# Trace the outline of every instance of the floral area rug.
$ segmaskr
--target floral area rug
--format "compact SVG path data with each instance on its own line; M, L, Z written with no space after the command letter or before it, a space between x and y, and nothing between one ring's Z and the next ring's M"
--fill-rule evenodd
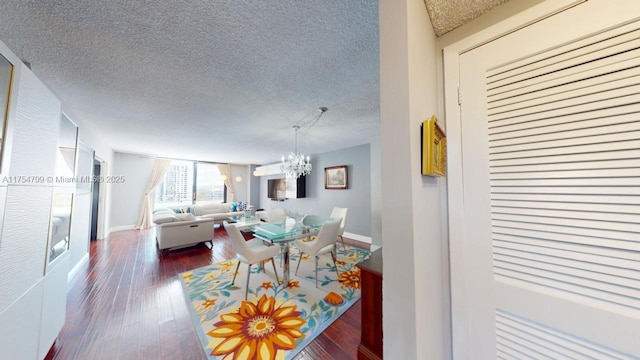
M206 355L210 359L291 359L360 298L360 271L355 265L369 257L369 251L339 244L337 254L338 278L330 254L320 256L318 263L318 288L315 287L314 268L315 259L304 254L297 277L294 273L299 259L299 251L292 244L290 252L290 280L288 284L278 284L273 273L273 267L270 261L265 264L266 273L260 270L256 264L252 266L247 300L244 299L248 265L241 263L235 284L231 283L238 260L233 259L180 274L188 305ZM280 261L276 258L276 268L281 282L283 278Z

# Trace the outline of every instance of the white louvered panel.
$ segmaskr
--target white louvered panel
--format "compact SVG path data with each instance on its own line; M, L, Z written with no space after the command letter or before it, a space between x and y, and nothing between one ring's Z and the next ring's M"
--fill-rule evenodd
M637 52L640 50L636 50L613 57L605 58L593 63L585 64L588 66L581 66L570 68L563 72L555 72L535 77L525 82L519 82L495 89L488 89L488 106L493 101L503 100L510 98L517 100L539 92L554 88L565 87L569 89L573 88L576 83L595 77L602 76L640 66L640 60L637 56ZM589 67L596 65L598 67Z
M624 214L620 213L616 214L600 212L597 212L596 209L580 211L562 210L540 209L526 208L528 209L516 208L509 208L493 206L493 213L499 213L517 215L524 215L532 217L547 217L571 219L594 220L604 222L612 222L621 223L640 224L640 215Z
M640 103L634 103L619 107L610 107L588 112L580 112L552 117L547 116L545 117L541 116L533 120L528 121L512 120L508 123L494 124L489 128L489 140L492 141L502 139L514 139L531 136L548 134L579 129L584 129L633 122L637 122L640 118Z
M640 134L638 123L625 124L616 129L598 129L590 134L583 134L579 136L570 132L558 134L566 136L565 138L555 139L548 139L540 141L530 141L517 143L513 140L511 144L495 145L490 150L491 154L513 153L552 148L571 148L595 143L604 144L636 140ZM607 131L605 134L601 131Z
M632 356L619 352L584 339L578 338L501 310L497 310L495 314L496 328L496 340L506 359L520 358L520 353L511 353L510 349L528 349L534 358L539 359L588 359L611 360L629 360L634 359Z
M626 231L620 231L579 227L562 226L547 224L540 224L521 222L512 220L506 221L493 219L490 224L495 227L496 233L545 238L555 241L568 242L572 242L573 236L583 244L589 245L602 246L602 239L606 239L606 246L634 250L638 249L637 235ZM545 234L536 234L536 232L541 232Z
M538 201L525 201L503 200L492 200L491 202L492 206L501 207L528 208L541 209L562 210L593 211L594 207L593 204L577 203L550 202ZM640 204L636 203L634 204L601 204L597 205L597 212L604 212L628 214L640 214Z
M546 217L535 217L524 215L505 213L492 213L492 220L502 220L506 222L512 222L514 227L518 227L518 223L523 223L526 229L529 224L548 224L571 228L582 228L598 230L601 229L613 231L629 232L635 235L640 232L640 224L621 223L615 222L610 222L595 220L590 220L563 218L554 217L550 216Z
M562 155L583 154L609 152L613 152L623 150L631 150L640 148L640 138L635 140L629 140L618 142L583 144L577 144L572 146L540 148L528 150L518 151L510 153L498 153L489 155L490 160L498 160L518 158L544 157L551 156L556 160L558 156ZM611 154L612 159L616 157L616 154ZM630 167L636 164L630 163ZM586 156L584 160L589 160Z
M608 248L599 249L596 254L595 247L584 245L582 246L568 243L564 244L558 242L552 247L546 243L537 242L536 239L525 239L497 234L493 244L496 248L500 248L499 254L513 254L509 251L518 251L520 257L526 255L533 259L540 255L586 262L582 267L589 268L593 265L599 265L611 266L615 268L609 273L617 273L621 276L627 276L625 271L617 272L620 269L626 269L636 271L640 269L638 257L633 255L631 251L626 251Z
M522 345L523 341L519 339L514 339L510 334L506 334L503 339L498 339L496 342L496 349L502 353L505 359L520 359L543 360L552 359L542 353L531 347L529 343L527 346Z
M607 152L591 153L586 157L582 154L566 154L562 156L554 157L555 156L544 157L505 159L495 160L491 161L490 166L491 169L508 166L518 166L544 164L569 164L576 163L581 164L586 162L597 161L607 162L610 160L617 161L637 160L640 153L640 149L634 149L632 150L625 150L617 151L616 154L611 154ZM625 166L635 167L635 162L627 162Z
M582 268L580 262L569 259L564 259L561 263L555 261L558 259L550 258L546 259L543 257L538 261L531 260L526 258L519 258L517 263L513 263L513 253L506 252L503 254L496 252L495 259L496 263L496 267L517 270L523 267L529 267L541 271L550 273L547 277L554 278L554 274L561 274L556 279L561 279L565 274L579 278L590 279L594 281L608 283L623 287L619 293L628 296L633 296L633 292L637 295L638 291L628 290L627 284L630 283L636 287L640 286L640 281L632 277L633 275L638 276L637 271L634 275L630 270L622 271L616 271L616 274L610 274L605 272L612 269L602 266L593 266L594 270ZM626 272L630 275L626 277L621 277L617 272Z
M547 102L536 105L493 114L489 114L488 118L491 125L501 125L504 123L508 123L513 119L523 120L525 121L541 117L556 117L561 115L574 113L578 108L580 111L587 110L596 110L601 108L605 103L607 107L625 104L630 104L637 101L637 96L640 92L640 85L633 85L615 89L612 84L611 89L605 89L601 92L577 97L564 93L560 95L558 100L552 103ZM637 78L629 80L637 83Z
M519 223L520 228L514 228L512 223L495 220L491 222L494 227L494 234L512 235L518 237L515 239L522 240L528 238L535 238L541 241L550 241L546 246L550 246L554 245L559 249L567 243L578 244L582 244L607 248L608 247L636 251L640 251L640 244L631 233L589 229L560 227L548 225L530 224ZM525 225L527 229L522 229Z
M638 84L638 75L634 75L635 68L628 68L608 75L586 79L580 82L579 86L573 87L569 89L562 87L555 87L541 90L536 92L535 96L527 96L516 100L509 98L489 103L488 109L488 114L492 116L505 113L516 110L531 108L540 108L548 104L557 107L558 102L565 101L567 99L582 98L584 101L584 97L613 89L621 89Z
M512 76L506 76L500 80L489 79L488 84L488 90L497 91L501 88L505 88L511 85L527 83L531 83L534 79L542 79L546 76L551 76L557 73L565 74L574 71L584 71L583 69L591 69L595 66L601 66L600 62L606 63L608 59L620 59L632 49L636 49L640 48L640 39L638 39L638 32L637 30L632 33L626 34L627 39L616 39L616 43L611 42L607 44L606 42L597 43L592 45L599 45L591 51L579 53L577 52L570 52L556 58L556 62L547 66L542 63L538 63L539 67L536 69L530 69Z
M490 173L494 276L496 280L616 312L625 312L640 319L640 29L638 22L618 30L575 42L491 70L487 73L488 147ZM575 346L561 352L562 344L526 338L528 332L514 327L514 321L498 323L498 353L507 358L607 358Z
M559 163L533 164L508 166L510 165L492 167L490 171L491 174L503 174L518 173L522 172L529 173L553 171L566 170L564 171L599 169L607 169L612 170L630 168L635 168L634 164L630 164L628 158L623 160L595 161L586 161L566 163L567 162ZM640 163L640 158L636 159L632 159Z
M569 141L582 138L596 136L609 136L613 134L617 135L624 134L628 132L632 132L638 127L637 123L640 122L640 114L636 115L638 120L619 124L612 124L610 118L602 119L597 119L604 124L585 128L583 124L574 124L575 129L554 131L554 132L537 135L531 135L519 137L512 137L501 140L496 140L492 141L492 151L503 151L513 146L524 146L549 141Z
M586 288L590 289L589 294L591 297L621 304L635 309L636 317L640 319L640 309L635 308L633 299L638 297L638 291L629 288L624 285L613 284L606 280L612 276L599 274L595 272L591 274L587 271L581 271L574 268L552 264L539 263L532 261L526 263L522 261L515 263L496 260L494 265L496 269L496 274L513 274L510 276L526 279L529 277L537 280L544 279L549 281L567 285L567 287L575 285L578 288Z
M519 172L503 173L499 173L491 174L490 178L497 181L502 180L554 179L570 179L593 178L608 178L631 177L636 177L640 176L640 167L635 168L619 168L611 169L606 172L596 168L587 170L548 171ZM631 165L630 163L625 166Z
M529 194L523 193L519 194L505 193L494 193L491 197L492 200L503 200L526 201L552 202L571 203L580 203L592 205L603 204L625 204L636 205L640 204L640 196L629 195L627 196L603 195L591 195L555 194Z
M516 326L504 321L497 321L496 328L500 335L496 341L507 350L508 349L515 350L522 354L525 352L532 355L534 359L557 359L560 355L566 359L574 359L581 354L551 342L543 345L539 343L541 339L535 337Z
M545 187L551 186L562 187L600 186L602 187L611 186L636 186L638 183L638 179L634 178L606 178L602 178L560 179L535 179L527 180L529 179L515 180L492 180L490 185L496 187L507 186L511 187L518 186Z
M489 83L494 83L498 80L517 77L520 74L525 74L538 69L547 67L564 60L568 58L572 58L589 53L607 46L613 46L639 37L639 27L636 21L619 27L613 32L603 32L575 41L568 45L547 49L543 52L529 55L524 58L512 61L506 64L496 67L487 70L487 78Z
M580 284L577 285L570 283L527 273L517 272L504 269L496 268L495 280L508 284L512 283L515 286L524 286L532 291L541 292L565 298L572 301L597 307L606 311L617 313L631 318L640 319L640 310L627 306L628 303L633 300L627 297L593 289L588 297L583 294L584 285Z

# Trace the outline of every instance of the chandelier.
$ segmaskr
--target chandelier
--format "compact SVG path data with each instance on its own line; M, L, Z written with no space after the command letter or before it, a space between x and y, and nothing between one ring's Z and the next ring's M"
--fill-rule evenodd
M287 178L298 178L310 174L312 167L309 156L306 156L298 152L297 147L297 137L298 131L302 122L301 120L299 123L293 126L295 133L295 143L294 152L290 153L286 156L282 156L281 170L285 173ZM313 126L327 109L325 106L318 109L321 112L309 126L309 127Z

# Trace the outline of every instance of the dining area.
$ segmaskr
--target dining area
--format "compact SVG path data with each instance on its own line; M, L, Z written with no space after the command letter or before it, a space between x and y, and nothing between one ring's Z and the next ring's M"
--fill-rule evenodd
M257 265L259 269L265 272L265 263L271 261L276 281L286 286L291 282L291 248L295 247L298 254L297 258L296 275L303 259L307 257L313 257L315 261L314 274L316 289L318 285L318 261L321 256L328 255L331 259L337 280L339 276L336 262L337 256L336 246L339 239L344 243L343 235L348 208L335 207L329 216L314 214L300 214L280 209L266 211L259 215L247 216L230 218L223 223L238 259L232 283L234 283L241 264L245 264L247 268L247 284L249 284L252 266ZM278 257L281 270L277 270L275 257ZM245 300L247 297L249 286L245 290ZM283 276L281 283L278 272Z

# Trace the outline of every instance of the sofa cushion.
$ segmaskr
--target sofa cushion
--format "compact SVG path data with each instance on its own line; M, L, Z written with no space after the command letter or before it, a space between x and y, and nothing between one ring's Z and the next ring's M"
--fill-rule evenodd
M196 219L196 218L193 214L189 213L179 213L175 215L176 218L181 221L191 221Z
M165 211L167 212L156 212L153 217L153 222L156 224L161 224L174 222L178 220L175 214L169 211Z
M229 212L229 204L205 204L199 205L197 204L194 206L195 210L195 215L200 216L210 214L226 213Z

